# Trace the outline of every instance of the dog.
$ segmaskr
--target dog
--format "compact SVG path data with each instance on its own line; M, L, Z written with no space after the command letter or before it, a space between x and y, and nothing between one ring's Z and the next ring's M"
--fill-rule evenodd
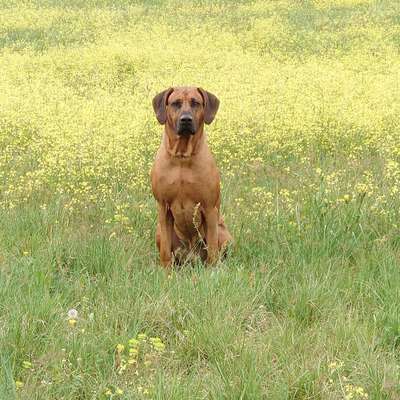
M158 220L156 232L156 243L159 251L161 264L166 268L170 268L174 263L182 263L190 253L196 253L208 264L214 264L226 250L227 246L233 239L226 226L220 213L220 177L216 163L207 143L203 124L212 124L219 107L219 100L215 95L198 87L171 87L156 95L152 102L157 121L165 126L162 141L155 158L151 173L152 191L158 205Z

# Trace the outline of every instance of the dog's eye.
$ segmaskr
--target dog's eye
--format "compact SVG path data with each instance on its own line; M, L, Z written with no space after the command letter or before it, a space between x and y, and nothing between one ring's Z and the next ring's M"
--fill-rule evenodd
M192 107L196 107L200 106L200 103L196 100L192 99L191 101L191 105Z
M176 102L172 102L171 105L176 108L180 108L182 104L180 101L174 101Z

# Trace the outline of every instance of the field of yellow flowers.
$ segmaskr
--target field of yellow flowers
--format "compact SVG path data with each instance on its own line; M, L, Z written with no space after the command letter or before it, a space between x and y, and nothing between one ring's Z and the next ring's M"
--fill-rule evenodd
M279 399L400 399L400 2L393 0L185 0L0 0L0 399ZM171 85L199 85L220 97L221 108L207 133L222 174L223 215L236 241L230 258L211 270L197 263L166 276L159 267L154 238L156 215L148 174L163 131L152 114L152 96Z

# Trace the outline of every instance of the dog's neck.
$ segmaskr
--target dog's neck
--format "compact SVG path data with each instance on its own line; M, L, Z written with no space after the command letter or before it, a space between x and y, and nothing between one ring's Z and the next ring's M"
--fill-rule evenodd
M173 130L166 126L165 130L164 139L167 151L172 158L180 160L187 160L198 153L204 141L204 136L203 125L194 135L186 136L179 136L175 134Z

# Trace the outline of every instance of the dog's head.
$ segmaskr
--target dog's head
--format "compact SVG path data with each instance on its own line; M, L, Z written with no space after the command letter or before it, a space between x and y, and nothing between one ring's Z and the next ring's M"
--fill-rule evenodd
M218 110L219 104L218 98L214 95L200 88L192 87L179 87L177 88L170 88L165 90L154 97L153 102L153 106L157 119L160 124L167 124L170 129L176 134L180 136L188 136L196 134L204 123L209 124L212 122Z

